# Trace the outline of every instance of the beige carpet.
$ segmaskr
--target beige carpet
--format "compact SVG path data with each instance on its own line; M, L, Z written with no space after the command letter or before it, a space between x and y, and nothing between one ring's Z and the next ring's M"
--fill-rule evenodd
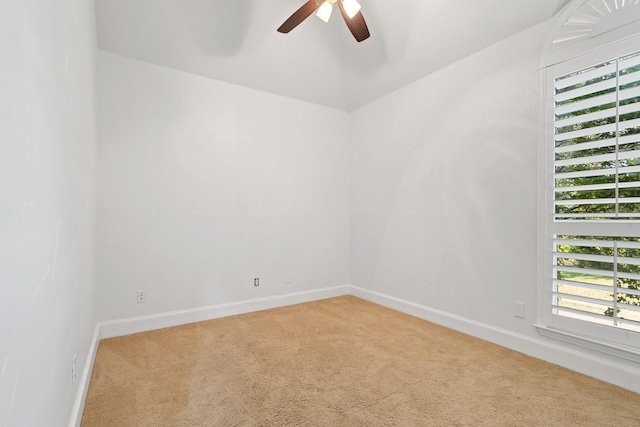
M640 426L640 395L407 315L348 296L106 340L100 343L81 426L387 426Z

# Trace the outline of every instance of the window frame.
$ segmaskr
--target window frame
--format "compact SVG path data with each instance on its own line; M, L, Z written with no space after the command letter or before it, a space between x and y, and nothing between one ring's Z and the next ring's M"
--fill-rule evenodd
M549 66L540 70L541 115L539 160L541 177L540 178L539 198L538 269L539 273L538 286L537 319L535 326L541 335L558 339L635 361L640 361L640 333L624 329L553 314L553 238L560 227L554 217L554 92L554 84L555 78L635 52L640 51L640 34L583 54ZM630 220L600 221L576 220L562 221L561 229L563 234L596 236L640 237L640 219Z

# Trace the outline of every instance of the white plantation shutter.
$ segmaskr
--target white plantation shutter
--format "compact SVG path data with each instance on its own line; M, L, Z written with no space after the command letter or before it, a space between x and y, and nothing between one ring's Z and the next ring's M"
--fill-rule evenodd
M640 306L626 303L625 301L640 299L640 290L632 286L640 287L640 275L637 271L640 264L640 240L631 241L591 236L582 239L566 236L560 236L554 239L554 258L553 301L552 308L556 314L636 331L640 331Z
M554 192L555 219L621 219L640 218L640 52L606 62L554 79L554 113Z
M612 56L603 61L588 63L589 58L603 58L603 52L548 68L549 83L552 87L552 110L549 117L551 135L549 148L552 159L550 177L552 196L548 226L551 233L551 257L549 291L545 293L546 324L551 327L622 344L640 349L640 52Z

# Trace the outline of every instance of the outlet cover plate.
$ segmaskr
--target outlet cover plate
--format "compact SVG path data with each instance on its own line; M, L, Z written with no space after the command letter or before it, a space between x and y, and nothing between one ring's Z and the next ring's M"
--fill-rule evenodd
M517 302L514 302L514 316L520 318L524 318L524 303L515 301Z

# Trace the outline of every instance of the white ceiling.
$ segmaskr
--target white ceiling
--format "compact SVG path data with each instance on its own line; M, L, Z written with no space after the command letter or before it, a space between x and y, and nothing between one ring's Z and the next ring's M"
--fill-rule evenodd
M96 0L99 45L101 49L149 62L245 86L346 110L354 109L500 40L546 20L552 16L570 0L359 0L371 34L370 38L360 44L354 40L337 10L328 25L312 15L289 34L280 34L276 30L305 0Z

